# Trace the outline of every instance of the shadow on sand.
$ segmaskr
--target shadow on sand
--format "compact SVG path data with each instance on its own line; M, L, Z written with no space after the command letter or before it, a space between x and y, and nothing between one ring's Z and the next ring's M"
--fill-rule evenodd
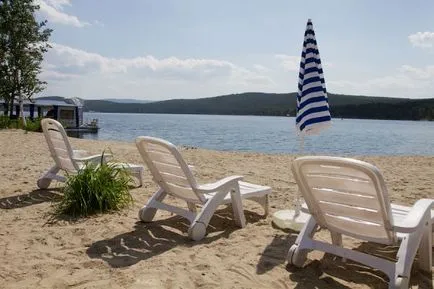
M14 209L21 208L46 202L50 202L59 200L61 196L60 193L61 188L53 188L51 189L37 189L25 194L14 196L2 198L0 200L0 209Z
M379 289L388 288L388 278L384 273L371 267L349 260L343 262L341 258L331 254L325 254L320 260L307 260L303 268L298 268L291 265L286 265L287 272L290 272L289 279L297 283L295 288L299 289L306 288L329 288L346 289L352 288L339 282L339 279L348 282L359 284L364 284L371 288ZM295 241L297 236L297 232L286 230L286 236L278 234L264 250L257 266L257 274L263 274L270 270L276 266L286 263L286 256L289 249ZM390 260L394 262L398 247L384 245L371 243L363 243L353 249L381 257ZM433 289L433 283L432 274L421 272L414 264L411 276L411 286L418 285L419 288Z
M262 253L259 261L256 267L256 273L260 275L264 274L271 270L275 267L280 265L286 263L286 256L288 251L290 247L295 241L298 233L296 231L288 230L283 230L277 227L272 223L273 228L278 229L285 233L275 235L271 243L267 245Z
M191 247L200 244L207 244L221 238L228 238L233 231L241 229L235 225L233 218L232 210L230 206L224 209L216 211L212 218L207 230L208 235L202 240L197 242L190 241L187 236L187 232L189 225L188 221L182 217L176 216L148 223L137 222L134 227L134 231L121 234L109 239L100 240L94 243L87 249L87 253L90 258L97 258L106 261L111 267L118 268L130 266L142 261L170 250L178 246ZM248 223L255 223L264 217L251 211L245 211L246 219Z

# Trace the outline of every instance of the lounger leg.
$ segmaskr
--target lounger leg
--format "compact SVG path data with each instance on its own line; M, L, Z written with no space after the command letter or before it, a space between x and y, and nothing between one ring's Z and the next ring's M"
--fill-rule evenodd
M155 215L157 210L153 205L154 202L162 202L162 201L166 196L167 194L161 187L148 201L146 205L142 207L139 211L139 219L144 222L151 222Z
M143 173L144 172L140 171L138 179L139 181L139 186L142 187L143 185Z
M260 205L261 205L264 210L264 216L267 216L269 212L269 198L267 193L266 195L265 195L261 197L253 197L248 199L256 202Z
M233 212L236 224L242 228L244 228L246 224L246 221L244 213L243 208L242 202L239 189L239 185L233 190L231 191L231 195Z
M420 269L427 272L431 272L432 262L432 246L433 244L431 227L432 227L430 218L428 218L428 222L425 226L424 232L419 247L419 265Z
M394 280L391 279L390 284L396 283L398 282L402 284L408 284L410 278L411 268L422 238L422 233L417 231L407 235L401 242L400 247L397 254L397 259ZM400 288L409 288L401 286Z
M141 171L136 171L132 173L132 176L136 178L139 184L135 187L142 187L143 183Z
M298 267L302 267L307 257L308 250L310 249L309 244L311 243L310 241L313 237L318 226L313 216L310 216L308 220L300 232L295 242L288 251L287 258L288 263L294 265Z
M44 175L39 178L37 182L37 186L41 189L47 189L51 183L52 181L56 176L60 169L59 169L56 164L55 166L51 167ZM57 178L60 180L61 180L61 178Z
M264 214L266 217L269 213L269 197L267 193L263 198L263 202Z
M342 235L338 233L332 232L331 231L331 235L332 243L333 245L342 247Z
M143 176L142 178L143 172L143 167L138 168L135 172L134 170L134 174L137 179L139 183L139 187L142 187L143 183Z
M337 233L333 232L329 232L331 233L332 244L336 246L343 247L342 236L342 234ZM346 258L342 258L342 261L345 262L346 262Z
M195 213L197 212L197 209L195 204L190 202L187 202L187 205L190 212Z
M308 220L300 232L296 240L295 244L299 244L301 245L305 243L304 240L308 239L312 239L318 227L318 225L315 220L313 216L309 216L309 218Z
M212 216L217 208L222 202L227 193L226 191L216 193L211 199L210 198L207 202L202 208L201 212L195 216L196 217L191 224L188 231L188 234L191 239L197 241L201 240L205 236L207 227Z

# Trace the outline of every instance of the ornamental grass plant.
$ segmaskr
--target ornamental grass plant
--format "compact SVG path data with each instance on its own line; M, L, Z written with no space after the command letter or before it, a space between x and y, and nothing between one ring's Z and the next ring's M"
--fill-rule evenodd
M129 190L129 184L131 177L129 173L125 168L117 166L113 163L106 163L102 162L98 164L91 162L86 163L84 167L75 174L71 174L67 175L67 180L63 190L63 196L60 202L55 205L55 213L58 215L69 215L75 217L87 216L97 213L101 213L119 210L131 204L133 200Z

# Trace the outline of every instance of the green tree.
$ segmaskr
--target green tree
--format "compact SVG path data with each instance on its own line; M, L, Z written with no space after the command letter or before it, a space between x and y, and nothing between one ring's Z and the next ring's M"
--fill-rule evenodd
M38 22L35 17L35 13L40 7L34 4L34 0L0 0L0 98L4 100L7 105L6 111L8 111L12 114L14 102L18 101L20 108L20 115L26 125L23 115L23 99L30 99L34 94L43 90L46 83L40 80L38 76L41 71L41 67L44 53L48 51L49 46L48 41L52 31L51 29L46 28L47 21Z

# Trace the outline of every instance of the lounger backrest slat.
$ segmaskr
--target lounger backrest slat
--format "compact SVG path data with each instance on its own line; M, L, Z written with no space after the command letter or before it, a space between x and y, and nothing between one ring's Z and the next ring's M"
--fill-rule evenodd
M196 194L193 188L197 186L196 182L188 166L175 146L168 142L161 139L150 137L138 137L136 140L136 144L141 155L151 172L154 179L167 193L185 200L196 202L203 202L206 200L200 195Z
M180 166L157 162L158 161L154 161L154 165L156 166L159 171L164 172L175 175L183 175L184 173L181 168Z
M60 169L70 172L74 172L79 169L77 164L72 160L73 152L71 147L67 136L65 131L60 123L52 119L46 118L41 121L41 126L49 148L52 157Z
M380 172L373 166L367 163L350 159L331 157L304 157L294 160L293 167L294 175L311 213L320 225L340 233L357 238L367 238L373 241L390 244L394 241L394 234L392 228L392 216L385 183Z
M159 151L160 152L156 152L151 150L147 150L147 152L149 156L153 161L168 165L173 165L177 166L178 164L178 162L174 156L168 152L164 153Z

